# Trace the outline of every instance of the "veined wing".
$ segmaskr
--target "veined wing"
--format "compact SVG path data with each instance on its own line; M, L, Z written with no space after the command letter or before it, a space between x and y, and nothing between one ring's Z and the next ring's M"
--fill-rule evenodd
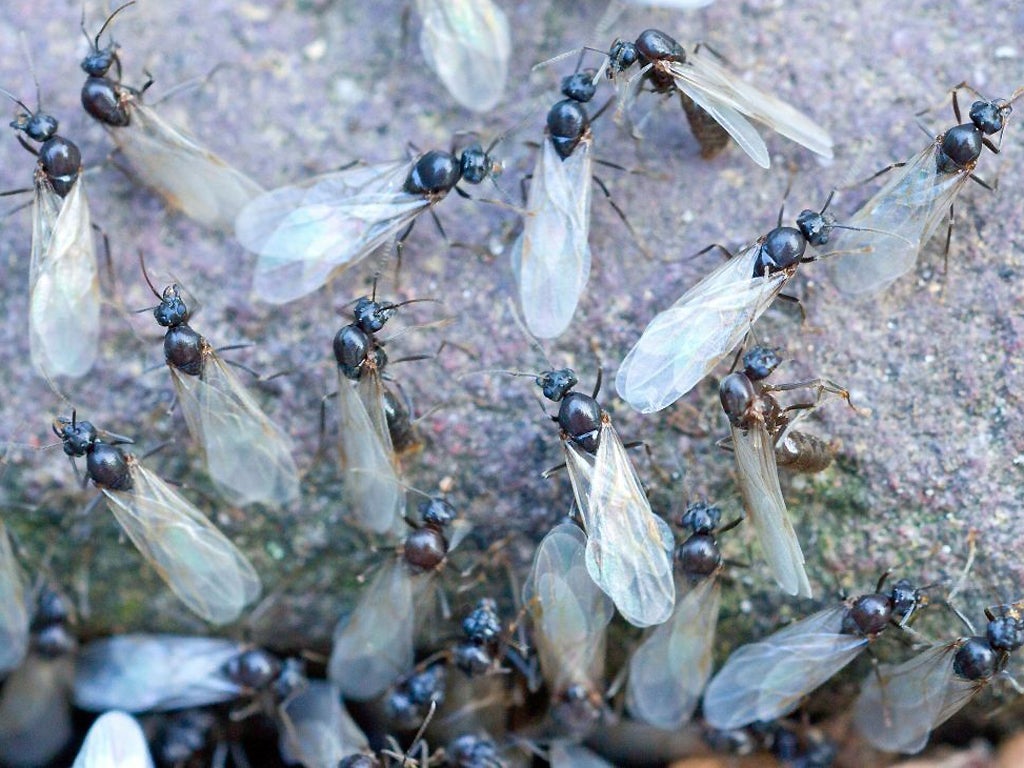
M367 750L369 745L366 737L350 717L341 701L341 692L337 687L326 681L310 680L305 690L282 705L279 744L282 757L287 764L301 764L307 768L337 768L339 762L345 757Z
M549 750L549 763L552 768L613 768L612 765L593 752L581 745L562 740L551 743Z
M512 251L513 268L517 279L524 319L531 332L541 338L554 338L563 333L570 323L589 276L591 257L588 241L591 193L592 141L588 139L580 142L570 156L562 160L547 137L542 143L531 184L523 230Z
M945 173L938 171L936 158L939 144L937 140L912 158L904 166L890 170L886 184L859 209L844 225L851 227L869 228L860 230L844 229L835 231L832 244L838 253L828 260L833 282L840 291L850 294L878 292L913 268L921 248L930 238L959 191L971 175L968 171Z
M64 199L60 198L45 182L36 181L30 268L30 302L29 315L30 349L33 364L46 378L58 375L78 378L86 374L94 364L98 350L100 301L97 265L89 210L81 174Z
M774 443L761 421L746 429L731 426L733 450L737 466L737 478L747 514L753 524L766 560L778 584L789 594L811 597L811 588L804 567L804 557L795 531L789 519L779 483Z
M666 622L654 628L634 652L630 660L626 702L631 715L637 719L664 729L674 729L690 720L710 675L713 658L712 651L720 604L721 589L717 577L713 575L702 580L683 596L678 598L672 616Z
M701 106L708 110L706 102L743 114L765 125L776 132L804 146L813 152L827 158L833 158L833 143L829 133L808 117L790 105L748 83L719 64L710 56L696 52L687 54L686 62L669 64L676 85Z
M586 508L581 510L587 535L586 566L595 583L611 598L625 619L636 626L648 626L663 623L671 614L676 599L672 563L674 538L668 525L651 511L649 502L634 468L606 414L603 419Z
M382 395L378 397L376 417L369 415L366 402L369 398L370 382L356 386L340 372L338 379L339 423L339 452L344 474L346 503L353 521L363 529L379 533L397 530L402 526L405 501L405 491L399 480L383 407ZM367 373L363 378L373 377L379 386L377 375Z
M414 628L416 581L422 581L423 574L413 574L401 558L395 557L384 565L364 592L348 617L341 619L335 629L328 676L347 699L364 700L373 698L384 692L398 676L407 672L414 665Z
M120 711L109 711L98 718L90 728L71 768L152 768L153 765L145 735L137 721L129 715Z
M464 107L479 112L489 111L500 101L506 84L511 47L509 25L505 13L490 0L416 0L416 7L422 21L420 44L424 57L454 98Z
M169 205L205 226L230 231L239 212L247 203L264 191L258 184L197 143L191 136L162 119L154 110L136 101L132 105L130 125L109 130L114 141L135 168L142 182L162 196Z
M4 524L0 519L0 676L15 668L22 662L28 648L29 634L29 617L25 601L23 577L18 565Z
M194 613L214 624L228 623L238 618L245 606L257 598L261 589L259 577L247 559L202 513L129 455L129 469L133 487L127 491L103 489L115 517L141 553L157 571L172 590Z
M538 545L529 577L524 587L523 600L532 618L542 670L552 690L560 691L572 684L586 684L596 688L603 674L605 641L605 629L613 614L612 603L592 580L586 571L585 558L586 537L576 525L562 524L552 529Z
M273 303L287 303L318 289L335 270L344 268L361 259L396 235L431 203L427 197L406 193L402 187L413 165L409 160L375 165L361 166L316 177L299 184L276 189L259 196L243 208L236 221L236 237L243 247L259 255L254 276L254 290L260 298Z
M954 675L953 664L960 643L950 643L930 648L900 665L882 665L866 677L854 707L854 721L862 736L877 748L892 752L915 753L923 749L932 730L957 710L948 711L946 704L948 692L962 691L966 685L970 695L966 697L956 696L957 709L963 706L979 689L977 683L960 680Z
M93 641L80 650L76 665L73 691L76 706L86 710L100 712L115 709L131 712L166 711L203 706L235 699L242 693L240 687L225 676L223 669L230 660L246 649L240 644L226 639L167 635L129 634Z
M655 316L623 361L616 376L617 393L634 408L646 414L663 409L687 393L739 344L752 325L774 300L790 277L789 272L779 272L766 276L752 277L761 243L754 243L720 266L685 294L668 309Z
M168 365L184 416L191 432L202 448L208 473L226 500L237 506L259 503L281 507L300 497L298 471L292 455L294 449L290 438L264 414L257 403L215 351L204 343L202 372L199 376L192 376Z
M846 605L839 605L816 614L760 641L742 647L735 651L711 681L705 693L703 709L706 720L714 728L725 730L738 728L758 720L774 720L794 710L802 698L822 684L856 657L869 641L860 635L839 634Z

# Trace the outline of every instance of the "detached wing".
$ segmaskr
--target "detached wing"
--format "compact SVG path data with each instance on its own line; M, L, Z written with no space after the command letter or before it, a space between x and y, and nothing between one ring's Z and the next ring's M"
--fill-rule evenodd
M812 593L804 566L804 557L795 531L789 519L779 483L774 442L762 423L758 422L748 429L731 426L733 450L737 466L737 478L747 514L754 526L766 560L779 585L789 594L810 597Z
M165 635L128 634L90 642L80 651L76 664L73 690L75 705L88 711L101 712L115 709L130 712L166 711L203 706L236 699L242 690L224 675L223 668L233 658L245 650L244 646L227 639Z
M279 744L282 757L287 764L300 764L308 768L336 768L343 758L367 750L369 745L366 737L350 717L342 703L340 690L332 684L321 680L310 680L305 690L283 704L280 709L281 722Z
M554 338L563 333L570 323L589 276L591 257L588 241L591 193L592 141L588 139L580 142L570 156L563 160L555 150L549 138L544 138L531 183L523 231L512 250L513 267L519 285L520 301L527 326L538 338Z
M259 255L254 276L254 291L259 298L272 303L287 303L318 289L337 270L345 268L367 256L397 234L431 203L425 196L405 193L402 187L412 167L412 162L401 161L376 165L360 166L312 178L300 184L284 187L262 194L243 208L235 223L235 236L244 248Z
M902 166L890 171L886 184L843 225L854 228L867 228L860 231L848 229L835 230L832 241L837 255L828 260L833 282L840 291L850 294L879 292L914 267L920 250L931 237L958 193L970 176L969 172L942 173L937 168L937 154L939 145L937 140Z
M980 684L958 679L952 666L960 643L950 643L929 649L900 665L882 665L866 677L854 707L854 721L861 734L876 748L890 752L915 753L924 748L932 730L966 704L981 688Z
M169 365L179 401L190 431L203 448L208 473L226 499L237 507L259 502L271 506L283 506L297 499L300 493L298 471L293 458L294 447L288 435L268 418L223 360L208 346L203 349L203 366L200 376L190 376Z
M28 649L29 633L29 617L25 601L23 577L15 558L5 526L0 519L0 676L17 667L23 660Z
M670 616L675 602L675 589L672 564L674 538L667 524L654 514L634 468L609 420L605 417L602 427L586 504L581 510L587 535L586 566L595 583L611 598L625 619L636 626L649 626L662 623Z
M86 374L94 364L98 350L100 301L97 265L89 209L81 175L64 199L60 198L44 181L36 181L30 268L29 330L31 358L36 369L49 378L57 375L77 378Z
M261 590L259 577L245 556L193 505L130 457L130 475L134 486L128 492L103 489L115 517L131 540L173 591L195 613L215 625L235 621L246 606L257 598Z
M780 272L767 276L752 277L760 246L755 242L718 268L685 294L671 307L655 317L622 362L616 377L616 390L634 409L647 413L662 410L687 393L738 345L753 324L771 304L789 279L789 273Z
M501 99L507 79L511 42L508 20L503 11L490 0L416 0L416 7L422 21L420 44L424 57L451 94L463 107L480 112L491 111Z
M723 730L739 728L753 722L774 720L796 709L802 698L826 681L856 657L869 642L865 637L839 633L846 606L840 605L813 615L758 642L743 646L734 652L711 681L704 695L704 716L712 727Z
M745 118L750 118L827 158L833 158L833 141L826 131L808 117L783 101L751 85L713 60L712 56L688 52L685 62L669 64L669 68L677 87L718 120L743 149L760 165L767 168L769 161L763 141Z
M676 601L676 606L670 619L652 630L634 652L629 663L629 676L626 695L627 707L634 718L663 729L675 729L690 720L710 676L713 657L712 651L720 604L721 590L717 577L709 575Z
M146 738L138 722L128 714L120 711L111 711L104 714L93 723L71 768L153 768L153 763Z
M372 699L384 692L399 676L407 672L414 664L414 640L416 583L424 574L412 574L401 558L395 557L385 564L362 595L350 615L340 621L334 630L333 645L328 670L329 679L338 686L344 696L356 700Z
M132 106L129 125L109 130L114 142L135 168L142 182L163 197L168 204L203 225L226 231L230 230L240 210L251 200L264 191L257 183L199 144L184 131L165 121L152 109L136 101Z
M338 384L339 418L339 450L344 476L345 499L352 521L365 530L380 533L396 530L402 526L405 501L405 490L400 481L383 407L383 395L378 374L366 372L357 387L339 371ZM375 384L378 389L375 399L372 392ZM368 409L368 405L376 411L372 414Z

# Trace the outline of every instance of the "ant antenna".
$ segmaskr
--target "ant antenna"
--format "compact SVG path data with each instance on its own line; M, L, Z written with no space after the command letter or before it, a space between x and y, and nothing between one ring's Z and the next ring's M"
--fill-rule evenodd
M148 274L145 263L142 249L139 249L138 253L141 269L145 280L151 290L158 300L162 300L162 294L157 291Z
M110 23L121 11L135 4L137 0L130 0L123 4L113 11L106 19L93 40L91 41L94 50L99 51L99 39ZM89 35L85 31L85 12L83 3L82 30L86 35L89 40Z
M23 109L31 115L33 111L28 107L19 99L7 90L0 88L0 93L6 96L12 101Z
M521 319L511 298L508 301L509 310L516 325L523 334L526 339L539 351L542 358L547 364L549 370L553 370L556 368L540 343L530 332L526 327L522 319Z

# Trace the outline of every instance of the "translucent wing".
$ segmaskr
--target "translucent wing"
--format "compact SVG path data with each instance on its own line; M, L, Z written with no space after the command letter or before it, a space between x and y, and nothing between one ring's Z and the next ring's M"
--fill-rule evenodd
M846 606L840 605L818 613L760 641L743 646L734 652L711 681L705 692L703 707L705 718L712 727L724 730L739 728L753 722L774 720L794 710L802 698L826 681L856 657L869 642L865 637L839 633Z
M7 677L0 693L0 763L12 766L50 765L73 736L70 699L70 690L74 659L67 655L49 659L31 652L22 664Z
M402 161L377 165L360 166L316 177L299 184L276 189L259 196L242 209L236 221L236 237L243 247L259 255L254 276L254 290L259 298L272 303L285 303L299 298L322 286L335 270L347 267L368 255L397 234L431 203L427 197L405 193L402 187L412 167L412 162Z
M586 567L595 583L611 598L625 619L636 626L648 626L664 622L671 614L675 599L672 557L674 538L668 525L651 511L649 502L634 468L610 420L605 415L585 503L580 510L587 536ZM574 444L566 442L566 451L580 451Z
M341 620L335 628L328 675L345 697L357 700L371 699L384 692L398 676L408 671L414 663L415 596L418 592L416 581L422 581L423 574L412 574L403 561L396 557L388 562L375 576L348 617Z
M204 341L202 370L199 376L189 376L173 366L169 367L181 407L190 431L203 450L207 471L223 496L232 504L242 506L254 503L282 506L298 498L300 493L298 471L292 455L294 450L290 437L266 416L224 361Z
M23 577L15 558L5 526L0 519L0 676L19 665L25 656L28 647L29 633L29 617L25 602Z
M245 606L257 598L261 589L259 577L245 556L194 506L129 456L129 469L133 487L127 491L103 489L114 515L131 540L173 591L195 613L213 624L228 623L238 618Z
M593 752L583 746L560 740L551 744L549 751L549 762L552 768L612 768L612 764L608 763Z
M978 683L959 679L954 673L953 664L959 642L933 647L900 665L882 665L866 677L854 707L854 721L861 734L876 748L892 752L917 753L925 746L932 730L966 704L981 688Z
M605 640L605 628L613 614L612 603L594 583L586 571L585 562L586 536L573 524L561 524L550 531L538 546L524 591L524 603L532 618L541 666L549 686L555 691L562 691L571 684L582 684L596 689L603 675Z
M405 493L397 472L394 454L383 408L383 392L379 389L380 381L376 373L366 373L362 378L374 381L360 382L358 388L339 371L338 396L340 411L339 436L339 451L344 473L346 503L352 520L363 529L379 533L400 529L403 524ZM376 398L371 395L374 384L379 388ZM375 410L375 416L368 411L368 401Z
M104 714L93 723L71 768L152 768L153 764L149 751L145 735L137 721L129 715L120 711L111 711Z
M754 526L766 560L779 585L789 594L810 597L812 593L804 565L804 557L795 531L789 519L779 483L774 444L763 423L757 422L747 429L731 426L733 449L737 467L737 479L747 514Z
M130 634L93 641L80 651L76 664L74 682L74 699L76 706L89 711L100 712L115 709L131 712L165 711L203 706L235 699L242 693L240 687L225 676L223 667L246 648L240 644L226 639L167 635Z
M519 284L520 301L527 326L533 334L541 338L554 338L563 333L570 323L589 276L591 257L588 241L591 192L591 140L582 141L568 158L562 160L549 140L544 139L531 183L523 231L512 250L513 267Z
M100 300L97 265L89 210L81 175L63 200L44 181L36 180L30 270L30 291L29 314L30 352L34 366L46 377L60 376L80 377L86 374L94 364L98 349Z
M630 660L626 702L631 715L636 719L664 729L674 729L690 720L711 673L713 644L719 612L721 590L717 577L711 576L701 581L677 601L670 619L652 630L634 652Z
M258 184L200 145L184 131L163 120L153 109L134 100L129 125L109 130L113 140L134 167L141 181L165 199L166 203L203 225L229 231L243 206L264 191Z
M774 131L804 146L813 152L827 158L833 158L832 140L828 133L808 117L783 101L751 85L716 62L710 54L704 55L700 51L687 54L685 62L671 62L669 67L676 86L706 110L714 114L709 105L742 114L765 125ZM722 124L742 146L741 140L726 123Z
M754 243L720 266L684 295L671 307L655 317L622 362L616 377L617 393L634 408L645 414L663 409L687 393L738 345L751 326L771 304L791 275L785 271L762 277L752 277L761 244Z
M511 47L510 31L507 18L503 11L490 0L416 0L417 10L422 20L420 44L424 57L452 95L462 106L475 111L484 112L493 109L501 99L506 84Z
M874 231L837 230L831 243L839 253L828 260L833 282L840 291L850 294L878 292L913 268L921 248L930 238L959 191L970 176L970 172L942 173L937 166L938 142L934 142L903 165L890 171L885 185L843 224L850 227L869 228Z
M341 701L341 694L337 687L325 681L310 680L305 690L282 705L282 725L279 738L282 757L287 764L301 764L307 768L337 768L339 761L348 756L368 750L368 742L366 737L350 717Z
M721 127L754 162L763 168L770 168L770 157L763 139L754 127L741 112L714 98L689 84L681 83L677 80L681 90L708 116Z

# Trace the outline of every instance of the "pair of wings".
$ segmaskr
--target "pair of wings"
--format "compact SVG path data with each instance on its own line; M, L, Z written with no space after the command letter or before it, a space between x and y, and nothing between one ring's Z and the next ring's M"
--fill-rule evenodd
M688 392L740 343L753 324L773 302L792 275L792 271L782 271L764 276L754 276L754 266L760 252L761 240L747 246L690 289L668 309L655 316L620 365L616 378L616 388L619 396L641 413L651 413L664 409Z
M71 768L153 768L153 763L144 732L138 722L125 712L115 710L104 713L91 726Z
M583 139L568 158L561 159L547 136L541 146L531 183L522 233L513 246L512 257L524 320L531 333L540 338L554 338L562 334L570 323L589 277L591 254L588 242L590 217L592 162L592 138Z
M223 624L236 620L246 606L259 596L261 589L260 579L250 562L198 509L146 469L133 456L127 455L132 486L127 492L102 488L116 519L143 556L189 609L210 623Z
M672 616L664 623L654 628L634 651L629 663L629 677L626 692L626 704L631 715L636 719L666 730L676 729L690 720L710 676L713 659L713 646L722 590L716 573L703 579L677 600Z
M199 376L191 376L172 366L168 366L189 431L202 448L207 471L224 498L234 505L241 506L257 503L280 507L298 499L300 494L299 475L293 456L294 448L290 437L268 418L231 369L204 340L202 350L202 368Z
M76 665L73 692L75 705L88 711L122 710L133 713L174 710L205 706L238 698L244 690L224 674L224 665L247 649L243 645L227 639L170 635L128 634L93 641L80 650Z
M250 201L265 191L259 185L198 143L184 131L170 124L134 96L130 96L130 121L128 126L109 128L112 139L122 154L128 159L142 182L162 197L168 205L205 226L224 231L230 231L240 210Z
M253 288L260 299L277 304L290 302L316 290L336 271L350 267L399 234L432 202L430 198L405 192L403 186L413 166L413 161L403 160L396 162L357 166L315 177L295 185L282 187L258 196L241 210L235 223L235 237L243 247L258 255Z
M31 359L35 367L44 377L65 376L76 378L83 376L91 369L97 356L100 328L100 297L97 265L90 214L81 172L64 199L56 194L42 175L36 173L29 287L29 331Z
M737 467L737 478L748 519L752 522L766 560L779 586L789 594L811 598L812 592L804 566L805 559L795 531L789 518L779 482L774 439L761 421L757 421L748 428L742 428L731 425L732 445Z
M28 649L30 621L25 599L24 579L15 557L4 523L0 519L0 677L15 668L22 662Z
M426 61L459 104L473 111L486 112L494 108L502 98L507 79L511 47L511 37L506 14L491 0L416 0L416 9L421 18L420 47Z
M589 576L585 563L586 537L576 525L564 523L552 529L538 545L529 576L523 590L523 601L532 620L542 671L550 689L557 694L571 685L582 684L598 691L603 688L605 644L605 630L613 615L612 603Z
M404 527L405 489L399 477L398 464L387 423L384 404L384 389L377 369L364 370L357 384L348 379L339 369L338 381L339 427L339 451L344 477L345 501L352 521L364 530L380 534L401 531Z
M344 757L368 751L369 745L366 737L349 715L342 702L340 690L331 683L320 680L310 680L304 690L281 705L279 747L286 764L300 764L309 768L336 768Z
M844 225L850 228L836 231L833 243L839 254L830 260L829 268L834 285L846 294L862 294L880 291L914 267L921 248L927 243L959 192L970 177L972 169L963 169L950 173L939 171L937 163L942 136L900 167L892 169L884 186L863 205Z
M620 111L629 107L634 100L649 67L656 67L670 75L676 87L722 126L745 152L761 167L770 168L770 158L764 141L749 120L754 120L826 158L833 158L832 139L826 131L805 115L781 100L751 85L716 62L710 53L687 52L684 62L661 61L650 64L627 80L620 88Z
M987 681L971 681L960 678L954 673L954 659L965 638L955 642L932 647L901 665L882 665L865 679L854 707L854 722L865 739L877 748L890 752L915 753L924 748L932 730L955 714L983 689Z
M570 440L563 440L567 469L586 534L586 568L592 579L612 600L623 617L634 626L644 627L662 623L671 615L675 601L673 566L674 536L666 522L654 514L636 472L609 418L604 413L597 452L592 456Z
M779 631L760 641L743 646L734 652L710 682L704 694L703 712L708 725L721 730L732 730L754 722L774 720L794 710L805 696L821 685L849 663L867 646L869 640L861 635L840 633L847 608L844 603L814 614Z

